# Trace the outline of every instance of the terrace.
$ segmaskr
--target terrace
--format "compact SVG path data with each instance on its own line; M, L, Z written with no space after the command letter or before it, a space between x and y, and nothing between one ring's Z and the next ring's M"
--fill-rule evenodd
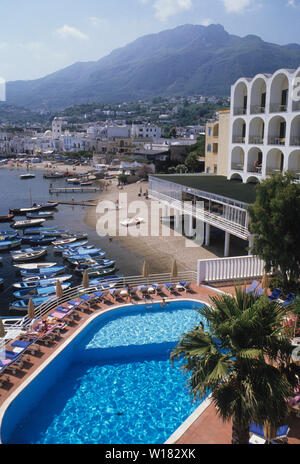
M0 386L0 409L12 395L17 393L26 383L34 378L34 374L44 367L68 342L71 338L76 337L92 318L113 310L123 305L162 301L162 297L169 301L179 299L189 299L210 304L210 298L224 292L230 294L234 294L234 283L238 282L246 285L251 281L247 277L236 280L236 276L247 276L261 274L261 263L256 261L250 266L234 266L237 272L232 280L225 282L223 278L225 274L213 277L211 273L202 276L212 280L204 284L199 283L201 276L198 272L198 283L194 282L197 277L196 273L191 271L183 273L179 273L175 280L170 274L160 275L152 275L148 277L132 277L126 278L117 285L121 292L118 298L108 295L100 301L96 301L91 305L82 301L81 305L77 305L73 318L66 320L64 329L51 338L47 344L41 343L40 349L27 355L22 367L17 367L15 373L9 373L9 379ZM231 444L231 423L224 424L218 417L217 411L208 399L202 411L197 410L191 419L170 437L167 443L178 444ZM143 284L148 285L152 282L180 281L189 278L193 279L191 286L185 291L181 289L170 293L165 286L159 294L153 293L143 294L139 292L132 302L126 295L124 284L138 285ZM63 305L72 298L77 298L83 295L94 294L95 288L86 289L81 286L68 292L58 301L42 305L37 311L38 316L45 317L59 305ZM300 444L300 420L291 415L290 424L289 443ZM217 264L208 262L208 270ZM30 320L26 315L24 322L29 324ZM227 267L221 259L223 270ZM245 274L240 274L243 267Z

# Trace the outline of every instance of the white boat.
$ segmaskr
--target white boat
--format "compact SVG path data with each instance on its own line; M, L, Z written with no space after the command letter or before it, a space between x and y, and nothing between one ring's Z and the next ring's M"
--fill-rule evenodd
M48 281L54 279L56 283L57 279L58 279L62 282L69 280L73 277L71 274L69 275L63 275L58 277L40 276L36 275L36 276L23 277L22 280L23 282L31 285L32 284L37 284L34 286L43 286L43 282ZM16 288L23 288L22 284L21 282L19 286L16 282L13 286Z
M26 228L32 226L38 226L42 224L47 220L44 219L31 219L33 220L15 221L12 226L14 228Z
M31 173L31 175L29 172L28 174L24 174L20 175L20 179L28 179L35 178L35 175Z
M77 240L77 238L75 237L71 238L69 238L61 240L55 241L52 242L52 245L56 246L65 245L76 242Z
M32 261L40 258L45 255L46 255L47 251L47 249L45 249L38 251L34 251L22 253L18 253L12 256L13 261L18 262L28 261Z
M38 269L45 268L50 268L56 266L57 263L31 263L29 264L15 264L14 267L24 270Z
M0 251L3 251L10 250L19 246L21 246L22 240L7 240L9 241L4 240L0 242Z
M140 217L136 217L131 219L127 218L126 220L122 221L121 220L121 225L126 226L126 227L140 224L145 222L146 221L142 218Z

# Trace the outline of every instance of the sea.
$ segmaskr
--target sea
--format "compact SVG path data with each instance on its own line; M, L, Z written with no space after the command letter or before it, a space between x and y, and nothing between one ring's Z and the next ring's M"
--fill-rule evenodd
M0 216L9 214L9 208L22 208L49 201L72 201L72 197L76 201L98 198L99 192L79 193L69 193L49 194L50 183L55 187L70 187L64 178L58 179L44 179L42 171L34 170L35 178L23 180L19 176L29 171L12 168L0 168ZM84 220L87 207L74 205L59 205L52 219L47 220L44 224L45 228L53 226L59 229L67 229L70 233L83 232L87 233L89 243L98 247L106 252L105 258L116 260L117 273L127 276L141 275L143 263L143 257L135 254L123 246L116 240L110 241L108 237L102 237L92 228L85 224ZM4 278L4 284L0 289L0 316L15 316L21 314L15 311L9 310L9 304L15 300L13 283L21 280L21 276L13 265L12 259L9 251L0 251L3 262L0 266L0 277ZM62 257L53 251L53 246L49 244L47 255L43 257L41 261L55 262L59 265L66 264ZM10 223L0 223L0 231L12 230ZM75 286L80 284L80 278L75 275L70 282ZM16 216L15 220L25 220L26 216ZM30 244L24 244L21 248L30 248ZM71 268L65 272L71 274ZM22 230L18 233L22 236Z

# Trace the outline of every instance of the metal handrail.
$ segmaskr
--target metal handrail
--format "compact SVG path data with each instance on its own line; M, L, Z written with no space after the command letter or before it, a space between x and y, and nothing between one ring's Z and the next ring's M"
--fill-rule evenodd
M35 314L37 320L41 318L57 307L70 300L78 297L84 294L91 294L100 289L103 284L113 284L113 288L125 288L128 284L131 287L135 287L143 285L150 285L155 283L162 284L170 282L186 280L191 282L197 280L197 271L186 270L188 271L179 271L176 278L172 277L171 273L150 274L149 277L137 276L122 276L119 281L109 280L109 278L102 283L100 282L97 286L93 286L86 288L81 285L70 289L64 292L62 298L55 298L47 300L47 301L35 308ZM4 326L7 333L8 337L0 340L0 349L3 348L8 341L9 333L18 330L22 330L30 325L32 321L26 314L21 320L17 320L15 324L11 324L8 326Z

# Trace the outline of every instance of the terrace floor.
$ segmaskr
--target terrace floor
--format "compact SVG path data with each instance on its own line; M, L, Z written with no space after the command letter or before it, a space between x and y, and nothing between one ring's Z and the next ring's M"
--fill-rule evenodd
M122 300L117 302L111 298L107 300L107 304L97 304L85 312L78 310L75 320L68 323L65 329L54 341L47 345L40 345L40 351L34 355L29 354L29 359L24 361L24 368L18 369L15 375L9 373L9 381L4 383L0 390L0 407L18 387L30 377L35 371L40 366L70 337L95 313L99 314L103 311L109 308L119 307L122 303ZM231 444L231 424L223 422L218 416L214 406L210 405L194 422L175 443L179 445L190 444ZM229 293L234 293L234 286L223 284L215 288L193 284L190 292L181 292L176 295L172 295L166 292L165 295L154 296L150 299L154 302L161 301L164 296L168 300L179 298L194 299L206 303L210 303L210 296L217 296L219 290ZM288 442L292 444L300 444L300 419L291 414L289 427L291 427L289 434ZM135 304L139 303L143 304L146 301L141 297L139 301L134 300L131 302ZM130 301L125 297L122 304L128 304Z

